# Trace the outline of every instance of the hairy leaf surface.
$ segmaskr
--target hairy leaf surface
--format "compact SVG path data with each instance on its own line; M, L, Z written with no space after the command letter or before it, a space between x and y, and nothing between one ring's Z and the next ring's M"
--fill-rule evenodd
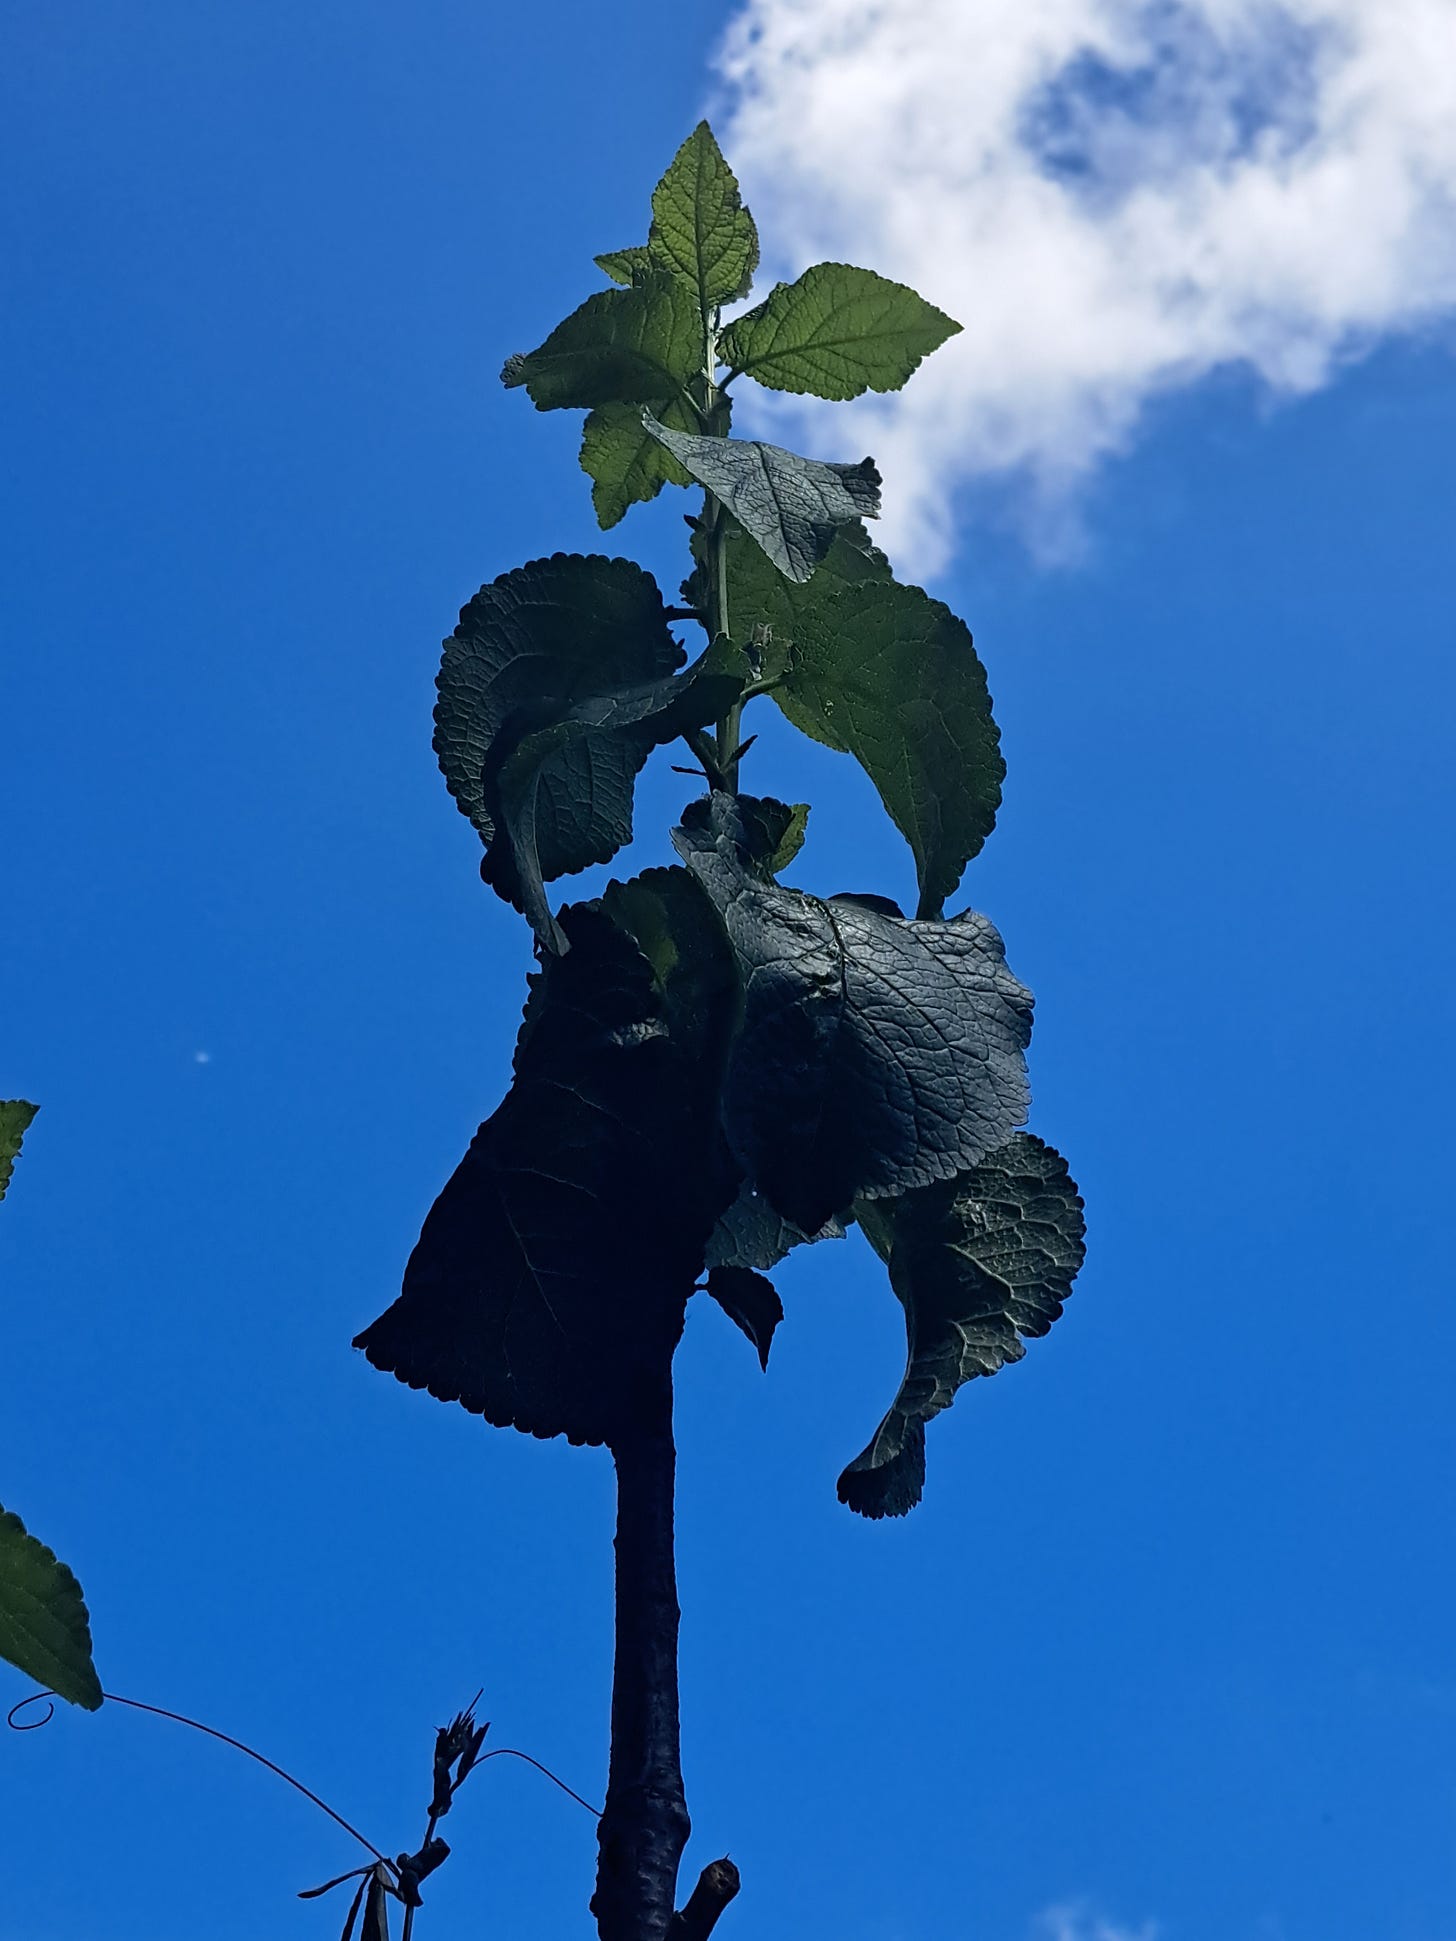
M867 1448L840 1476L838 1495L852 1509L872 1518L905 1514L921 1497L925 1467L925 1424L949 1405L965 1381L994 1372L1025 1355L1024 1338L1044 1335L1061 1313L1085 1253L1082 1202L1062 1157L1034 1135L1018 1134L958 1180L860 1210L866 1232L888 1263L893 1287L905 1309L909 1361L898 1394Z
M833 400L851 400L869 389L884 392L900 389L926 356L962 327L908 287L861 268L825 262L808 269L795 283L778 285L763 303L730 324L720 343L722 361L770 388Z
M500 1425L586 1443L610 1442L639 1416L644 1394L662 1379L681 1329L685 1304L703 1271L707 1238L734 1185L716 1166L716 1094L699 1060L684 1056L667 1035L664 1002L648 962L632 938L596 905L564 909L559 918L573 948L537 973L516 1050L514 1082L504 1102L484 1125L427 1218L397 1302L355 1341L375 1366Z
M664 445L644 427L639 407L616 404L598 407L585 419L580 457L581 468L593 479L592 500L599 524L605 531L620 521L632 504L650 502L667 482L684 488L691 483L690 476ZM674 428L690 432L698 421L689 404L676 398L662 408L663 421Z
M616 402L659 406L679 393L702 363L702 325L694 294L682 280L669 274L652 274L627 287L597 292L560 324L536 350L508 358L500 376L507 388L524 387L537 409L590 408Z
M19 1517L0 1508L0 1657L69 1702L90 1710L98 1709L104 1697L93 1665L88 1613L78 1580L50 1549L28 1533Z
M952 1177L977 1163L1024 1120L1028 1099L1024 1052L1030 1034L1031 996L1006 968L1000 938L986 919L968 912L950 922L905 922L857 902L829 903L770 881L755 867L733 799L715 794L709 804L692 804L673 840L715 903L741 962L745 1008L724 1091L724 1124L736 1158L781 1216L811 1234L858 1197L873 1199Z
M774 696L791 720L818 740L852 754L865 770L915 856L920 889L920 917L936 916L995 825L1005 771L984 668L974 651L969 630L948 608L916 588L885 581L838 587L818 601L806 601L789 644L775 637L772 664L782 677Z
M22 1100L0 1101L0 1199L4 1198L12 1176L15 1161L19 1155L24 1135L36 1115L37 1106Z
M759 258L759 239L752 217L742 204L738 184L706 121L702 121L682 145L653 194L649 252L653 264L683 279L694 292L704 321L720 304L746 294Z
M783 1304L771 1281L758 1271L731 1265L719 1265L709 1271L706 1284L708 1292L725 1313L753 1344L759 1356L761 1367L766 1373L773 1334L784 1317Z
M808 459L766 443L678 432L644 411L643 422L696 480L715 494L783 575L796 582L806 581L829 550L837 527L860 518L879 515L881 477L870 458L855 464L834 464Z

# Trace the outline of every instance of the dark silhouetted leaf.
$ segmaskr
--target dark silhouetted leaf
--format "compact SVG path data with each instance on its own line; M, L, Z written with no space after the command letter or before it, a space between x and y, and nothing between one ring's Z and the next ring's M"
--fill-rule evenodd
M19 1155L24 1135L39 1109L34 1105L22 1100L0 1101L0 1199L4 1198L12 1176L15 1161Z
M737 962L711 900L691 872L680 866L650 868L627 880L610 882L603 894L600 905L619 929L629 934L651 967L666 1027L677 1053L698 1067L707 1085L716 1093L720 1083L739 995Z
M670 675L687 657L669 630L661 595L653 578L629 560L558 554L508 572L482 588L462 611L459 626L446 642L437 685L434 748L452 796L487 843L495 833L481 785L484 766L508 721L530 712L533 724L563 715L580 701Z
M593 479L592 500L600 527L608 530L620 521L632 504L650 502L667 482L682 487L691 483L690 475L642 423L640 408L613 403L592 411L585 420L580 457L581 468ZM662 420L677 429L692 431L697 421L691 406L682 400L671 400L662 408Z
M771 388L837 400L853 399L868 389L884 392L900 389L923 359L962 327L908 287L861 268L825 262L808 269L794 284L779 284L762 304L734 321L723 334L719 353L725 363Z
M595 264L617 284L629 286L651 273L652 263L648 245L640 245L601 254L594 258Z
M681 1329L685 1303L704 1270L706 1240L735 1186L720 1170L713 1060L683 1055L668 1036L666 1002L637 943L598 906L579 906L560 913L572 949L537 973L516 1050L514 1082L505 1101L483 1126L428 1217L396 1303L356 1340L374 1365L503 1426L590 1443L608 1442L639 1415L643 1396L664 1375Z
M596 292L554 330L537 350L509 358L500 375L507 388L524 387L538 410L595 407L617 402L656 406L679 394L703 363L702 321L693 290L675 275L652 274L624 288Z
M693 291L705 321L720 304L747 294L759 256L759 242L753 219L742 204L738 184L705 120L686 139L654 192L649 251L653 264L684 280Z
M351 1941L358 1915L366 1892L370 1885L371 1875L367 1873L361 1881L348 1910L344 1927L341 1934L341 1941Z
M903 1515L920 1500L925 1470L925 1423L949 1406L965 1381L994 1372L1025 1354L1023 1338L1044 1335L1061 1313L1085 1254L1082 1201L1060 1155L1038 1138L1020 1133L956 1181L858 1209L866 1232L889 1265L891 1282L905 1309L909 1353L906 1373L894 1402L865 1451L845 1470L838 1483L840 1500L867 1517Z
M1031 996L1006 968L1000 938L986 919L968 912L949 922L902 922L852 903L831 904L771 882L755 869L734 800L718 795L690 806L673 842L715 902L739 957L744 983L744 1012L724 1091L724 1124L736 1158L781 1216L811 1233L858 1196L875 1199L956 1176L1001 1144L1025 1117L1028 1099L1024 1054L1031 1025Z
M860 518L878 516L880 476L870 458L855 464L832 464L810 459L761 442L698 435L676 431L644 411L643 422L695 479L715 495L787 579L805 582L829 550L837 527Z
M773 694L791 720L820 741L854 755L875 785L885 806L915 853L920 889L919 916L936 917L995 824L1005 770L985 675L966 626L944 605L915 588L889 581L840 587L820 601L807 601L784 653L776 636L773 665L782 667L782 683Z
M727 1266L765 1270L774 1266L797 1246L829 1239L842 1239L846 1231L841 1220L830 1218L818 1232L809 1236L775 1212L763 1194L745 1180L735 1199L721 1216L708 1242L707 1259L710 1267Z
M723 1265L711 1268L707 1278L707 1291L754 1345L766 1373L773 1334L784 1317L782 1302L772 1283L760 1273L743 1267Z
M19 1517L0 1508L0 1656L68 1702L95 1711L104 1698L93 1664L88 1614L77 1578L44 1544L28 1534Z
M496 831L481 872L497 891L523 911L548 947L559 952L564 943L545 894L544 881L609 858L632 837L632 783L653 747L722 716L737 697L747 675L747 664L730 641L717 640L687 672L579 702L570 712L512 743L509 724L487 758L482 780L488 810Z

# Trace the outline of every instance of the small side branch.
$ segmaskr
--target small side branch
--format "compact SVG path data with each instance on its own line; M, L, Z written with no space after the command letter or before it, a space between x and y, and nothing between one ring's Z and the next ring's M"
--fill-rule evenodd
M711 1863L704 1869L692 1894L684 1908L675 1914L668 1930L667 1941L706 1941L724 1910L740 1891L740 1875L734 1863L726 1857Z

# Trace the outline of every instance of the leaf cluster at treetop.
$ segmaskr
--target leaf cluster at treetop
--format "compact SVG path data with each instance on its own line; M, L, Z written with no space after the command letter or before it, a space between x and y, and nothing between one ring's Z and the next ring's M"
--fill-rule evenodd
M919 588L899 583L863 523L879 513L881 480L870 458L828 463L730 433L737 384L836 399L896 390L960 327L917 293L863 268L820 263L747 308L760 241L707 123L686 140L654 193L647 241L596 258L607 283L501 375L542 410L584 410L581 459L603 529L667 487L701 486L680 606L669 606L649 574L625 559L555 554L502 575L471 598L443 651L434 745L450 792L481 838L483 879L531 922L539 956L516 1048L513 1082L427 1217L395 1304L357 1339L374 1365L503 1426L613 1448L624 1518L643 1448L659 1448L671 1505L671 1365L690 1296L706 1290L767 1361L784 1306L767 1274L793 1248L862 1228L887 1266L907 1323L908 1365L882 1423L838 1481L841 1500L867 1518L904 1515L923 1492L926 1425L967 1381L1012 1361L1059 1316L1083 1257L1082 1203L1059 1154L1025 1130L1031 1003L987 918L944 908L994 827L1005 773L985 673L963 621ZM771 701L799 731L859 762L913 853L919 892L912 914L874 893L817 895L778 880L802 843L809 807L742 792L745 708ZM665 1934L681 1837L675 1682L656 1834L633 1843L650 1813L626 1770L629 1723L619 1576L618 1689L596 1911L606 1941ZM706 785L672 834L680 863L614 883L597 899L553 910L546 885L612 857L631 840L635 780L654 748L682 741ZM691 662L674 627L700 626L704 645Z

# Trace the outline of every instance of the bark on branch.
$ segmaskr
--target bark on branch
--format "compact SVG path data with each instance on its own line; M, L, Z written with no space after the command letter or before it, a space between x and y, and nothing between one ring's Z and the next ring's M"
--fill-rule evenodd
M673 1918L677 1874L690 1829L680 1766L677 1647L680 1616L675 1583L673 1510L675 1474L670 1366L633 1434L613 1447L618 1486L616 1553L616 1647L611 1722L611 1755L607 1796L599 1830L599 1865L592 1905L601 1941L665 1941Z
M682 1910L676 1913L668 1929L668 1941L706 1941L724 1910L740 1890L740 1875L734 1863L726 1857L709 1864L703 1871L693 1893Z

